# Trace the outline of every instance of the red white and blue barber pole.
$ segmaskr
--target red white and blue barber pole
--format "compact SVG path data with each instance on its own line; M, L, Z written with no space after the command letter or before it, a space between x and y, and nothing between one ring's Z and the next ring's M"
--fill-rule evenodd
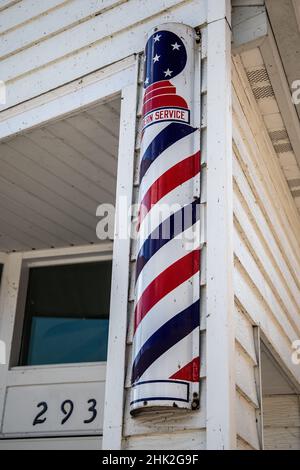
M199 204L201 160L200 156L199 105L195 107L195 55L196 39L194 29L181 24L167 24L155 29L149 35L145 51L145 66L143 116L143 129L140 170L139 208L136 274L136 297L133 352L131 413L135 414L143 409L157 407L190 408L196 407L199 399L200 354L200 215Z

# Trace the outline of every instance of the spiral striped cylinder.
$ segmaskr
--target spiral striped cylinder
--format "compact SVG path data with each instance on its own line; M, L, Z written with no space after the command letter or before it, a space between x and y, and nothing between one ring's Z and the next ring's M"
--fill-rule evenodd
M136 296L133 350L131 414L150 407L167 407L190 408L195 406L199 397L199 371L200 365L199 350L200 296L200 215L199 207L200 177L200 139L199 124L194 107L195 83L195 34L192 28L179 24L167 24L155 29L149 35L145 51L145 65L142 144L141 149L137 253L136 272Z

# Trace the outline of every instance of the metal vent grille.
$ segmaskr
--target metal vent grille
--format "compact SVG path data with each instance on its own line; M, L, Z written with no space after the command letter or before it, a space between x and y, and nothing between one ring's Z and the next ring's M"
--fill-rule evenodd
M249 81L256 100L259 100L275 96L273 88L271 84L267 70L263 67L258 68L247 71L247 76Z
M267 68L257 61L255 66L253 60L249 61L249 57L245 57L247 63L254 64L247 67L244 62L245 71L253 94L265 124L269 137L282 169L287 179L290 177L290 162L293 161L296 165L296 160L294 152L287 130L284 125L272 84ZM291 193L294 198L300 198L300 178L289 182ZM300 205L298 202L297 206L300 214ZM259 57L263 62L263 56Z
M296 187L300 187L300 178L298 178L294 179L288 180L288 184L291 189Z
M297 191L293 191L292 194L294 198L296 198L300 197L300 190L295 190Z
M274 145L274 150L275 148L276 153L283 153L292 152L293 150L293 149L290 143L288 142L289 143L285 143Z
M253 88L253 92L256 99L259 100L275 96L274 93L273 89L271 85L266 85L268 86L265 86L257 88Z
M284 129L279 129L281 130L272 131L269 133L272 143L276 144L278 142L282 140L287 140L289 139L287 131Z
M260 69L248 71L247 74L251 85L254 84L256 84L260 82L269 82L269 77L266 69L264 68L260 68Z

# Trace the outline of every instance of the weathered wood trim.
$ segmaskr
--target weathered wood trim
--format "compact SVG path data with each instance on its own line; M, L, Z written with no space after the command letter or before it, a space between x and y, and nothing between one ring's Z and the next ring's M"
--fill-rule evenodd
M136 57L132 56L108 67L100 72L96 72L83 79L64 86L56 90L50 92L27 103L15 107L4 112L0 113L0 139L8 138L35 127L43 125L52 120L64 117L73 112L94 104L110 95L114 95L120 91L120 87L129 85L132 80L132 72L135 66Z
M257 365L254 369L255 381L256 388L259 405L256 411L256 416L258 433L260 445L260 449L264 451L264 426L263 407L263 403L262 380L262 374L261 351L261 343L260 326L254 326L253 329L254 346L255 348L257 360Z
M268 32L268 21L266 9L264 5L244 5L242 6L234 4L233 7L232 19L233 29L233 53L236 54L258 47L264 42Z
M121 122L119 143L116 207L116 222L114 242L114 252L111 297L110 331L109 333L106 386L103 441L103 449L121 449L122 443L124 400L124 392L126 361L127 313L128 307L129 272L131 239L128 232L130 217L130 208L132 203L133 193L134 163L136 131L136 120L138 89L138 77L139 61L137 60L132 84L123 89L122 93ZM124 210L124 200L126 206L128 217L120 217ZM128 234L125 239L121 236L124 231Z
M235 392L234 354L235 350L234 327L233 264L233 238L232 207L233 194L232 181L232 146L231 83L231 32L226 18L208 24L208 68L207 81L208 85L207 104L207 271L207 338L207 449L229 449L236 448Z
M260 48L263 56L273 89L275 93L277 102L293 148L298 165L300 166L300 123L296 108L291 99L291 90L287 80L287 77L283 67L282 62L274 36L270 25L268 25L268 37L262 44Z
M196 27L204 25L207 19L207 0L158 0L154 2L144 1L136 7L134 0L130 0L119 6L109 9L102 15L95 16L74 28L73 37L69 36L71 29L64 31L41 42L32 47L12 56L10 71L15 78L6 82L7 96L7 103L1 109L11 108L21 103L48 92L65 84L94 72L133 54L142 52L145 34L159 23L170 22L180 22ZM60 46L65 38L71 38L66 48ZM117 28L114 20L117 15L121 15ZM18 66L21 60L26 64L26 69Z

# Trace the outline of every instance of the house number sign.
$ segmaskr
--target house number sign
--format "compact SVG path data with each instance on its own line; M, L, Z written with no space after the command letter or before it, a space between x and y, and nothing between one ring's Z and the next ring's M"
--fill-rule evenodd
M18 437L68 435L101 434L102 430L105 382L95 382L93 383L81 383L59 384L13 387L8 387L7 391L3 424L1 431L2 437Z

